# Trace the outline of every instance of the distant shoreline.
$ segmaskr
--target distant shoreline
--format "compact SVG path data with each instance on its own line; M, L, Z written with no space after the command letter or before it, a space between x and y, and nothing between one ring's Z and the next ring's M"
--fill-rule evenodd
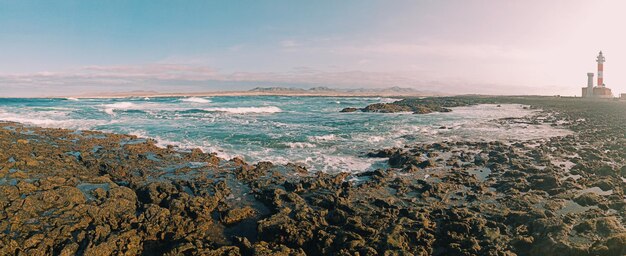
M295 91L283 90L285 91L222 91L200 92L168 93L162 93L150 91L130 92L108 93L103 92L90 94L74 95L33 96L22 97L8 96L9 97L0 96L0 99L23 98L38 98L61 99L74 98L78 99L115 98L147 97L154 98L179 97L206 97L227 96L231 97L244 96L273 96L296 97L435 97L458 96L483 97L554 97L556 95L510 95L466 94L452 94L433 92L425 92L421 91L411 92L396 92L382 91L378 92L374 91L364 92L336 91L309 91L309 90ZM575 96L564 96L560 95L556 97L573 98L580 98Z
M270 92L256 91L217 91L215 92L201 92L179 93L166 93L144 92L105 93L100 93L81 95L49 96L31 97L28 98L114 98L143 97L152 97L156 98L165 97L203 97L226 96L281 96L304 97L413 97L436 96L446 96L443 94L433 94L417 92L413 93L389 92L352 92L330 91L326 92L296 91L274 91ZM20 97L5 97L8 98L22 98Z

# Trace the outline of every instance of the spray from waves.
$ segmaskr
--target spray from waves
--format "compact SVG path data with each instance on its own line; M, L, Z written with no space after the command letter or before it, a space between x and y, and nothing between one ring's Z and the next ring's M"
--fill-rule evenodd
M22 123L34 125L45 127L53 127L58 126L66 122L63 121L46 118L39 116L33 116L35 117L20 114L8 113L0 110L0 120L14 122Z
M259 113L276 113L281 112L283 111L279 108L274 106L269 106L265 107L244 107L222 108L206 108L203 110L210 112L223 112L235 114Z
M77 98L71 97L66 98L67 100L72 101L79 101L79 99Z
M123 110L136 108L139 107L135 104L130 102L119 102L117 103L109 104L102 106L104 107L103 111L108 114L113 116L114 114L115 116L115 110Z
M353 172L358 172L372 170L374 169L374 163L380 161L380 159L370 158L363 158L355 156L341 155L332 155L316 154L310 157L306 157L303 162L309 166L322 166L318 171L329 173L333 173L347 170Z
M58 111L50 111L43 113L39 112L17 113L12 113L0 110L0 120L4 121L15 122L47 128L55 128L74 129L87 130L92 129L97 126L118 122L114 120L109 121L88 119L69 119L66 113Z
M334 134L326 134L328 135L312 136L308 136L308 140L312 142L324 142L335 141L341 139Z
M283 144L287 146L290 148L315 148L316 146L315 144L304 142L287 142Z
M391 103L402 100L403 99L391 98L380 98L380 103Z
M192 142L188 140L170 140L160 136L156 136L148 135L146 131L142 130L136 130L128 133L128 134L137 136L141 138L150 138L155 140L158 147L165 148L169 145L175 146L180 149L189 150L199 148L204 152L209 153L216 153L218 157L225 159L232 159L233 155L226 153L223 149L219 147L214 145L210 145L205 141L198 141Z
M175 104L159 103L142 103L138 104L130 102L118 102L101 106L103 112L115 117L116 112L133 110L144 111L150 113L154 113L160 111L172 111L182 113L214 112L221 112L235 114L262 113L277 113L283 111L279 108L274 106L260 107L227 107L205 108L185 108ZM193 100L193 102L210 102L208 99L196 98L199 100Z
M196 97L190 97L188 98L184 98L180 100L183 102L200 103L208 103L212 102L208 99Z
M370 136L365 139L365 140L370 143L378 143L386 140L387 138L384 136Z

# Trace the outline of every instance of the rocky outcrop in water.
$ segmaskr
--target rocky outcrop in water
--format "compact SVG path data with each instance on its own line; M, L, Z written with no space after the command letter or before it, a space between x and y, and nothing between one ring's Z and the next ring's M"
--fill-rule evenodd
M358 111L367 112L388 113L407 112L412 112L415 114L426 114L436 112L452 112L450 108L455 107L466 106L478 104L491 103L495 101L490 98L466 97L429 97L427 98L409 98L390 103L377 103L369 105L363 108L345 108L340 112L354 112Z
M493 120L500 123L548 124L566 126L575 131L574 135L529 141L447 141L371 151L367 156L386 158L390 167L356 174L309 173L304 166L263 162L250 164L238 158L227 160L199 150L182 150L174 147L158 148L153 141L126 135L30 127L15 123L0 123L0 255L327 255L530 255L622 255L626 253L625 202L626 137L626 104L619 102L537 98L498 98L500 102L524 103L543 108L544 112L530 118Z

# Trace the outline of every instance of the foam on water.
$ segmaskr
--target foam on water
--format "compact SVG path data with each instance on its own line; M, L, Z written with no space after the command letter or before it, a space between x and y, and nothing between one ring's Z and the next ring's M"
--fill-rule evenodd
M315 144L304 142L286 142L285 145L291 148L315 148L316 146Z
M42 110L35 112L17 113L10 110L9 111L0 109L0 120L20 123L44 127L64 128L73 129L89 129L95 126L107 123L111 123L113 121L97 120L86 120L69 118L70 113L65 111L61 111L62 108L57 108L61 110ZM54 107L49 109L55 109Z
M165 148L170 145L178 148L184 150L189 150L197 148L201 149L203 152L212 153L216 153L220 157L225 159L229 159L233 157L233 155L227 153L221 148L217 146L212 145L205 141L204 142L200 141L192 142L185 140L182 141L172 140L168 138L157 135L151 135L143 131L132 131L127 134L143 137L152 138L156 140L156 146L163 148Z
M335 134L328 134L326 135L314 136L310 136L308 137L309 141L314 142L324 142L340 140Z
M357 156L335 155L314 154L314 155L306 158L303 163L309 166L321 166L317 170L322 172L333 173L343 171L355 172L359 172L371 170L373 165L377 161L381 159L359 157Z
M17 122L21 123L34 125L47 127L52 126L62 125L64 122L62 121L49 119L35 118L23 117L4 113L0 113L0 120L6 121Z
M110 122L93 120L89 121L71 119L63 120L57 120L36 118L8 116L0 115L0 120L7 121L15 122L32 125L43 127L54 127L70 129L77 129L84 130L91 129L95 126L102 125L113 122Z
M380 103L392 103L398 101L399 101L402 99L392 98L380 98Z
M200 103L208 103L212 102L208 99L196 97L190 97L188 98L184 98L180 100L183 102Z
M115 110L123 110L137 108L137 105L133 103L129 102L117 102L119 103L115 103L104 105L103 107L103 111L108 114L111 115L115 115Z
M283 111L279 108L274 106L269 106L267 107L246 107L224 108L205 108L204 110L211 112L223 112L237 114L258 113L277 113Z

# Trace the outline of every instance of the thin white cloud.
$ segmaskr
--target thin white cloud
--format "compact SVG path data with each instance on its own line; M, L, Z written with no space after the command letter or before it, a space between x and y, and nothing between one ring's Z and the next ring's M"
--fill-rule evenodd
M174 64L150 64L152 65L122 66L90 66L82 68L82 72L77 72L79 75L99 77L115 77L124 78L126 77L162 79L192 79L190 80L207 79L214 77L217 73L213 68L202 66L198 66Z
M285 48L291 48L299 46L300 44L294 40L284 40L280 42L280 45Z
M480 44L470 44L442 42L407 43L399 42L386 42L361 45L353 45L334 48L330 48L330 52L337 54L348 55L366 56L371 55L398 56L410 57L429 56L441 57L458 59L462 58L483 59L530 59L538 55L537 53L512 47L505 47L500 45Z

